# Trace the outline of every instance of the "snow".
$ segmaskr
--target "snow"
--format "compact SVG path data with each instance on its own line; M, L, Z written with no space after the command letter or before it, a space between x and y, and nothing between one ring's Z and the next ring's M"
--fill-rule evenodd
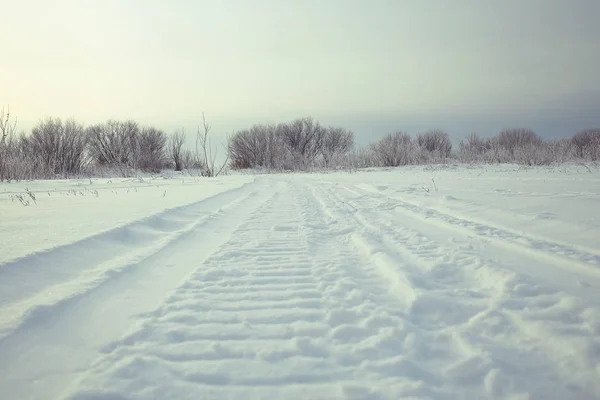
M277 399L596 399L600 395L600 171L575 165L547 168L524 168L509 166L435 166L352 172L259 175L243 174L211 179L189 177L1 183L0 191L0 397L8 399ZM14 196L22 194L27 206Z

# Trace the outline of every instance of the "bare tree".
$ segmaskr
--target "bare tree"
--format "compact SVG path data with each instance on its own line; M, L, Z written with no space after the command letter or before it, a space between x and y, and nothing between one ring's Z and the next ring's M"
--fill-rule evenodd
M508 152L509 156L513 158L516 149L528 146L542 145L542 140L533 130L526 128L514 128L503 130L497 137L497 145L502 149Z
M0 109L0 181L12 179L9 169L11 161L10 158L12 158L13 142L17 124L17 119L11 120L10 108L8 106L6 112L5 112L4 108Z
M235 169L257 168L280 169L303 169L314 166L319 157L322 157L324 163L328 166L334 158L344 155L354 146L354 134L350 131L336 127L325 128L311 118L301 118L288 123L281 123L277 125L266 125L258 124L253 126L249 129L236 132L229 140L229 150L231 158L231 167Z
M491 149L491 145L490 141L482 138L475 133L471 133L467 138L460 141L459 145L458 156L460 160L468 162L485 162L488 154Z
M254 154L257 146L254 146L252 134L248 129L234 133L230 138L229 143L229 152L231 159L231 167L234 169L247 169L254 166L256 157Z
M475 133L473 133L467 137L467 147L476 153L484 153L490 149L490 145L488 141L480 137Z
M138 149L138 139L140 131L138 124L134 121L118 121L110 120L104 124L95 125L88 128L88 134L90 146L90 151L94 160L101 165L134 167L135 161L135 156Z
M420 148L428 153L427 159L432 157L445 159L449 157L451 153L452 147L451 141L448 134L440 130L431 130L417 136L417 142Z
M328 168L333 160L349 152L354 147L354 134L352 132L340 127L329 127L324 134L320 149L326 169Z
M418 151L417 147L410 136L403 132L396 132L398 133L388 134L377 142L371 145L372 150L377 161L380 166L389 167L396 167L402 165L406 165L415 163Z
M181 154L182 166L185 168L190 169L201 170L203 167L203 165L198 165L196 162L196 158L194 152L190 149L185 148L182 152Z
M276 125L266 125L258 124L253 126L248 130L239 131L233 134L229 140L229 151L231 162L231 167L235 169L260 168L275 169L281 168L287 152L282 139L278 134Z
M572 141L575 147L577 157L582 158L588 158L593 161L600 159L600 128L595 128L591 129L586 129L579 132L573 137Z
M183 129L180 131L175 133L170 137L169 141L168 150L169 156L174 165L175 171L182 171L185 165L184 162L184 155L183 148L185 144L185 132Z
M0 109L0 145L5 144L9 139L9 138L13 137L16 131L17 119L15 118L12 122L10 115L10 109L8 106L6 112L5 112L4 108Z
M114 133L109 130L107 125L97 124L87 128L88 142L90 146L90 153L95 162L100 165L107 165L115 162L118 158L118 152L120 151Z
M60 143L63 129L62 122L59 118L49 118L41 122L32 129L31 135L28 139L32 155L38 158L41 164L40 167L45 168L53 174L61 174L59 162Z
M217 154L213 152L209 136L210 126L207 122L204 113L202 113L203 123L203 129L202 131L198 128L196 140L196 163L204 166L203 170L201 173L202 176L211 177L215 177L221 174L227 165L229 160L229 146L224 146L226 153L226 159L219 167L216 163Z
M126 121L119 122L115 124L118 142L120 145L121 150L119 163L122 165L134 168L136 165L136 158L139 147L140 128L137 122L130 120L124 120Z
M162 131L153 127L141 127L133 120L120 121L109 120L105 123L88 127L89 149L92 159L101 166L115 167L127 176L136 170L157 172L166 166L167 159L166 154L167 135Z
M166 134L162 131L152 127L144 127L139 133L137 140L137 144L135 158L136 160L135 167L145 171L159 172L165 165L165 147L167 140Z
M63 126L62 139L60 149L59 162L64 173L69 174L79 174L86 168L89 162L89 158L87 152L87 138L84 126L72 119L68 119Z
M231 166L235 169L244 169L256 167L271 167L267 165L268 140L267 129L259 125L255 125L249 130L238 131L231 136L229 140L229 152L231 159Z
M58 118L48 118L34 127L30 137L21 139L28 144L29 158L49 174L63 176L77 174L81 172L85 166L87 161L86 156L86 139L84 127L80 124L73 120L69 120L64 123Z
M300 168L304 168L308 165L312 164L321 151L322 147L322 142L327 130L311 118L301 118L288 123L280 124L277 128L277 132L289 152L292 159L290 167L295 169Z

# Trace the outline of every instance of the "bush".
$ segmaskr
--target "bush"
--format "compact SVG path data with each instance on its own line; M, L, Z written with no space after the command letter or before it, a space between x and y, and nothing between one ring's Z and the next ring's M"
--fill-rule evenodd
M374 150L372 145L368 147L362 147L354 149L350 151L340 158L340 165L344 167L354 169L374 167L381 165Z
M182 129L182 131L174 133L169 139L168 148L168 155L170 159L173 164L175 171L182 171L185 166L184 157L185 133Z
M150 172L157 172L166 165L165 147L167 142L167 137L164 132L152 127L141 127L133 120L119 121L109 120L107 123L90 126L87 131L90 154L96 164L102 166L137 169Z
M152 172L158 172L166 166L166 159L165 148L167 141L167 137L164 132L152 127L146 127L141 130L137 139L137 145L134 150L135 158L135 162L134 167L143 171Z
M542 144L542 140L536 133L529 129L525 128L514 128L504 130L497 136L495 144L501 149L505 150L512 157L514 157L515 150L534 146L538 146Z
M321 146L321 154L325 167L329 168L337 159L346 154L354 147L354 135L352 132L340 127L330 127L326 129Z
M540 138L528 133L523 136L505 131L497 136L485 140L474 134L470 135L466 140L461 141L458 154L458 159L463 162L508 163L515 163L525 165L546 165L573 160L575 156L575 148L571 140L544 141Z
M575 148L577 157L589 159L593 161L596 161L600 159L600 128L593 129L588 129L580 131L572 138L572 142Z
M26 157L30 160L42 170L51 175L66 176L80 174L87 164L86 149L86 138L84 126L70 119L64 123L58 118L49 118L34 127L30 136L21 138L21 151L28 156Z
M421 156L424 158L423 161L429 162L433 161L444 160L451 155L452 146L450 138L448 134L439 130L432 130L417 136L417 142L421 150Z
M476 134L473 133L466 138L460 141L457 155L459 160L463 162L489 162L490 160L488 156L491 149L491 145L490 141L482 138Z
M247 130L239 131L231 137L229 141L230 163L231 168L236 169L261 168L276 169L280 169L283 165L286 154L285 145L275 125L256 125Z
M321 152L323 140L326 132L325 128L311 118L301 118L288 123L278 124L276 134L280 138L284 146L284 169L305 169L309 166L314 164L314 162Z
M401 132L396 132L398 133L389 134L370 146L375 160L378 166L387 167L395 167L403 165L413 164L417 161L418 153L418 149L416 145L408 134Z
M324 127L310 118L301 118L288 123L283 123L276 125L255 125L249 129L236 132L229 140L230 167L234 169L265 168L275 170L304 170L317 166L321 162L328 167L334 162L353 148L354 144L354 133L339 127Z
M140 131L138 124L133 121L118 121L110 120L104 124L98 124L88 128L88 133L91 155L96 163L101 166L123 166L134 167L134 156L137 146L137 141Z

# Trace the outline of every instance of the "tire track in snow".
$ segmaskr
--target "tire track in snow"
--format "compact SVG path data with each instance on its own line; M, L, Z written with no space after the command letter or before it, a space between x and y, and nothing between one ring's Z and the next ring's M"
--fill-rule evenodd
M415 288L407 276L393 268L397 266L403 267L402 262L376 243L373 238L352 219L348 207L334 201L329 191L314 185L305 189L306 211L322 224L311 227L310 243L312 251L320 255L321 265L318 273L329 277L329 290L336 295L329 298L336 300L331 307L335 312L332 319L336 325L335 329L344 340L337 343L339 363L351 368L355 378L341 387L342 397L351 399L376 398L394 399L401 398L451 398L438 374L423 362L422 351L432 352L430 359L436 359L436 363L448 356L443 342L427 337L427 332L407 318L407 310L415 295ZM332 237L337 238L336 243L331 242Z
M377 200L360 202L319 183L308 187L292 178L279 188L276 195L231 235L230 240L208 259L155 311L147 314L142 328L104 348L105 353L65 396L72 400L148 398L256 398L379 399L416 398L449 399L472 398L527 398L527 392L538 398L593 398L593 369L585 373L581 387L566 387L581 378L559 375L535 335L524 335L522 322L513 320L504 309L517 299L505 294L530 298L529 308L557 300L542 287L514 279L513 273L493 268L468 245L445 244L403 226L399 216L377 207ZM397 228L385 223L388 218Z
M385 204L373 198L364 198L349 188L346 197L344 188L337 187L331 195L341 207L355 210L351 214L364 229L377 237L377 241L398 254L413 268L402 269L420 289L410 308L410 319L426 329L442 331L453 330L454 346L465 351L465 360L448 369L445 378L447 382L458 381L483 382L490 395L508 391L507 387L546 398L594 398L600 394L600 351L600 299L596 292L590 291L583 302L559 289L539 283L535 276L529 277L516 273L496 258L487 257L470 243L468 236L438 232L432 236L423 221L413 221L386 208ZM544 387L535 387L538 381L550 380ZM538 380L531 380L532 375L537 375Z
M155 312L151 313L142 329L108 347L107 353L73 390L67 398L80 400L96 398L101 395L129 398L268 398L395 398L399 395L417 395L431 397L434 387L442 384L431 374L402 355L403 349L413 344L416 335L409 335L401 316L402 308L397 299L387 294L385 281L376 273L360 266L365 260L348 245L342 232L330 226L315 204L315 199L302 184L293 184L283 190L235 233L230 242L211 258Z
M494 391L486 387L483 381L489 372L486 365L468 365L477 355L478 351L466 345L456 337L456 333L449 328L461 323L467 311L478 311L461 309L462 304L444 296L444 280L442 276L425 279L422 272L432 268L436 255L432 254L433 248L410 242L410 235L401 238L389 236L375 225L360 218L355 206L336 191L322 185L314 185L312 189L324 213L328 213L333 224L340 225L341 232L346 232L348 247L362 254L364 259L362 266L372 274L376 274L388 285L379 291L397 299L401 309L396 313L401 322L395 336L402 339L401 351L395 356L396 365L390 365L389 374L398 376L414 374L419 371L417 382L421 385L421 391L405 393L400 386L391 398L402 398L413 395L417 398L494 398ZM453 277L450 272L445 277L454 282L460 282L461 277ZM370 204L373 209L377 210L377 206Z
M59 394L74 378L75 374L86 369L97 355L99 350L125 333L138 322L136 315L154 309L171 289L176 287L206 259L231 237L232 233L261 205L277 192L277 185L270 186L261 180L242 189L224 193L205 201L204 207L213 206L212 212L206 215L198 209L198 215L192 214L187 229L170 238L163 244L139 259L131 260L118 271L109 273L93 286L46 306L40 306L30 313L18 328L0 341L0 385L3 395L9 398L27 398L34 399L57 398ZM59 365L53 360L61 360Z
M75 394L70 398L79 399L93 398L107 386L114 387L113 382L120 381L116 395L130 394L135 397L143 386L149 390L149 397L210 398L252 397L261 389L270 388L278 398L288 397L276 392L286 387L307 385L313 387L339 377L340 372L331 368L322 350L312 342L327 333L324 321L322 294L311 272L311 261L299 228L298 210L293 198L283 190L277 196L263 206L254 218L240 227L230 242L211 258L155 312L150 314L143 328L106 349L108 354L80 385L87 390ZM169 377L168 388L151 379L156 374ZM96 375L106 379L97 380Z
M0 303L2 307L0 314L0 339L10 333L20 321L26 320L30 314L39 312L39 305L50 306L68 297L88 290L97 286L116 273L136 264L194 230L220 216L223 212L236 206L247 198L253 195L250 190L253 184L246 184L241 187L226 191L192 204L171 209L149 217L138 220L71 244L29 255L0 265Z
M368 185L355 185L352 190L357 194L361 194L385 200L385 209L392 209L406 213L410 213L421 218L428 223L449 226L456 230L465 230L495 243L513 251L519 251L528 256L543 257L545 261L558 266L564 266L568 261L570 269L577 263L580 270L592 266L596 268L600 267L600 254L586 249L579 249L570 245L534 237L484 223L480 223L452 215L430 208L424 208L411 202L388 196L374 189L367 189Z

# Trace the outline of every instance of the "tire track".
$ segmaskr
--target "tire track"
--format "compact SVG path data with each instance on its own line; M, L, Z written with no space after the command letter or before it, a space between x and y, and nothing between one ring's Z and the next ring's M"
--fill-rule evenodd
M107 279L131 265L136 265L148 257L214 220L255 195L252 184L247 184L242 187L230 190L192 204L168 210L153 216L142 219L77 242L17 259L0 265L0 304L4 305L0 313L0 339L9 334L13 328L41 310L40 305L46 308L66 299L65 296L80 294L97 286Z
M333 228L328 227L323 214L315 205L316 200L303 185L292 184L258 210L255 218L242 225L227 245L211 258L157 310L149 315L142 329L106 348L107 354L83 380L80 387L93 388L90 392L78 392L76 386L68 398L80 400L94 398L97 394L137 396L143 386L146 396L185 398L310 398L325 399L348 398L395 398L399 395L432 396L430 385L422 385L423 380L432 385L441 385L436 377L402 354L403 348L414 343L416 334L410 334L402 317L402 309L395 298L386 293L384 280L374 272L360 267L364 261ZM166 388L157 386L151 377L165 374L173 384ZM105 392L104 387L114 387L118 381L114 392Z
M484 252L472 245L469 237L451 236L438 233L435 239L409 227L412 223L371 198L364 199L351 190L352 197L344 196L345 190L324 189L338 205L354 212L348 212L363 229L376 237L375 241L399 256L411 267L402 269L408 281L413 282L417 292L409 308L408 317L414 323L430 331L453 332L452 346L465 353L465 361L447 369L446 382L465 380L470 375L480 375L479 383L500 381L522 393L533 393L537 396L555 398L593 398L600 393L597 367L600 363L600 355L596 352L598 327L592 328L592 335L584 322L587 318L594 327L594 320L600 322L600 304L597 294L590 292L584 303L557 288L539 283L539 279L517 273L497 258L483 256ZM531 376L537 374L541 380L554 376L545 388L531 387ZM490 383L487 395L493 395L499 386ZM565 380L577 382L577 386L567 387L559 383ZM507 365L515 370L497 376ZM523 353L523 345L530 349Z
M589 250L576 248L567 244L537 238L498 227L465 219L430 208L424 208L416 204L388 196L379 192L366 189L356 185L351 188L344 188L358 195L366 195L370 197L379 199L385 210L392 210L410 214L417 216L427 223L441 225L446 227L450 226L456 230L460 229L469 232L513 251L519 251L528 256L543 257L546 262L562 267L568 262L569 268L573 268L574 264L578 263L579 269L592 266L596 268L600 267L600 254Z
M84 386L102 391L106 384L95 377L105 375L109 381L122 381L118 392L136 395L141 384L157 397L170 396L181 399L192 393L194 398L213 398L252 397L254 391L266 388L280 399L290 388L305 393L318 394L328 381L340 379L343 373L328 361L324 349L313 343L328 332L324 320L322 295L311 271L312 264L299 228L301 221L295 200L283 189L258 210L256 216L241 226L226 246L208 260L158 309L147 316L147 321L141 329L106 349L107 355L100 359L93 373L84 378ZM175 384L168 388L156 387L151 379L155 373L167 374ZM87 394L76 392L68 398L85 399Z
M474 398L593 398L597 386L593 368L578 377L568 375L568 367L594 366L595 354L584 357L585 349L593 350L594 342L576 343L552 331L549 336L568 349L580 345L573 355L568 350L551 352L530 323L532 315L540 317L559 301L561 295L522 279L497 262L481 256L468 242L441 242L402 224L402 216L379 207L377 200L360 199L321 183L306 184L300 180L271 178L269 184L277 193L234 231L224 245L200 265L157 309L144 315L138 329L107 346L94 365L63 396L71 400L170 398L252 399L257 398L321 399ZM561 384L566 378L580 386L571 388ZM518 311L526 305L528 314Z
M323 212L329 214L329 220L345 234L346 249L352 249L363 260L357 264L367 274L378 277L381 284L378 288L379 296L385 295L395 311L397 326L394 336L402 345L396 347L395 364L384 370L390 375L410 377L423 385L420 390L407 391L399 385L391 398L403 398L409 396L420 398L454 398L457 389L452 385L458 385L466 398L478 398L491 395L482 387L482 381L490 370L487 364L472 372L463 366L476 356L478 350L468 346L448 328L463 321L465 310L461 309L462 304L456 301L457 295L445 297L443 282L424 278L425 271L434 269L433 257L416 257L412 251L424 248L411 243L410 234L401 238L387 235L375 225L359 217L356 206L334 189L316 184L311 189ZM471 382L465 382L465 374L478 374L481 379L472 378ZM378 304L386 304L380 299Z
M407 307L415 294L408 276L389 270L393 266L402 265L402 260L395 259L374 241L372 237L352 220L349 208L334 201L330 193L317 185L311 185L302 189L308 220L322 222L310 226L309 241L313 254L318 254L316 265L319 276L327 277L327 289L331 296L331 325L336 337L338 363L349 367L355 376L354 381L346 383L339 388L343 398L355 399L372 398L392 399L403 398L450 398L450 393L443 386L440 375L430 368L426 360L439 363L450 355L440 337L433 337L425 330L411 322L407 315ZM357 241L370 247L368 251L356 245ZM422 358L423 352L432 352L430 357ZM427 344L438 341L436 345Z
M154 309L169 292L178 285L208 257L230 238L232 233L247 219L252 217L254 211L276 192L277 187L270 187L264 183L259 183L220 197L221 207L206 216L198 216L196 222L190 222L192 227L176 235L155 251L131 262L119 270L109 273L94 285L72 296L34 309L18 328L0 341L0 385L6 398L28 398L32 399L57 398L60 392L72 381L76 373L88 367L100 349L124 334L137 323L136 315ZM239 206L243 200L244 207Z

